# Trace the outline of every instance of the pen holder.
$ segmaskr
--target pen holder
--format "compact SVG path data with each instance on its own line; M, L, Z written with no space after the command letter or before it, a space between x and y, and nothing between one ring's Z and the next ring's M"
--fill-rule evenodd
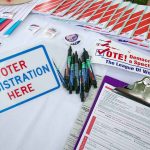
M0 0L0 5L12 5L25 3L30 1L32 0Z

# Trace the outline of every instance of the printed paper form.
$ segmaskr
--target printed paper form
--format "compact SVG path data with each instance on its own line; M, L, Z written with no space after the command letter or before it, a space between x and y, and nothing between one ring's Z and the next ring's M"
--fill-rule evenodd
M78 150L88 150L86 149L95 150L149 150L150 148L150 108L134 101L122 96L115 93L110 89L114 88L108 84L105 84L103 89L98 99L94 109L89 119L81 138L79 143L77 147Z
M83 104L82 106L79 114L77 120L76 120L74 125L71 131L65 146L64 150L73 150L75 144L79 136L80 132L82 128L86 118L89 112L91 106L93 102L96 95L98 89L95 89L93 87L89 93L89 95L86 100ZM102 79L102 77L98 76L96 76L97 81L98 85L99 86L100 86Z

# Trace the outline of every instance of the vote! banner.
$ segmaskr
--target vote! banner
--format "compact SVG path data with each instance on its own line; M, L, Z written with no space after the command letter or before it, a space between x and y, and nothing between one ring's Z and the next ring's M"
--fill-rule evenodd
M39 46L34 47L12 55L7 57L0 60L0 109L0 113L19 105L34 99L38 97L53 91L59 88L60 84L58 79L52 62L48 55L46 49L43 45L39 45Z
M92 52L92 63L97 63L110 66L112 67L116 67L120 69L124 69L124 70L140 74L147 76L150 76L150 58L147 56L143 54L136 51L134 51L126 46L101 36L101 38L100 39L96 41L94 50Z

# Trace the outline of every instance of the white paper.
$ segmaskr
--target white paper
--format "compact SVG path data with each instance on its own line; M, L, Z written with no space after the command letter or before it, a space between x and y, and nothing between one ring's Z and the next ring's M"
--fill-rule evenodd
M108 149L115 150L149 150L150 148L150 108L113 92L111 89L115 88L109 85L110 84L105 84L99 97L93 111L87 124L83 134L78 145L77 150L87 150L91 149L96 150L104 150Z

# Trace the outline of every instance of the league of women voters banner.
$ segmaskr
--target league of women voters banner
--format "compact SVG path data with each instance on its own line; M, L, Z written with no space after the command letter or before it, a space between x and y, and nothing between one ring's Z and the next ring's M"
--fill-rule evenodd
M149 56L145 55L142 53L140 53L124 45L108 39L102 36L101 37L101 38L95 42L95 46L93 50L91 51L92 57L92 63L97 63L106 65L119 68L120 69L124 69L124 70L140 74L147 76L150 76L150 60Z
M48 54L46 45L35 45L33 46L29 46L28 48L24 48L16 49L16 50L12 52L6 53L0 56L0 109L0 113L24 103L37 98L43 95L48 94L59 88L60 86L59 80L52 61Z

